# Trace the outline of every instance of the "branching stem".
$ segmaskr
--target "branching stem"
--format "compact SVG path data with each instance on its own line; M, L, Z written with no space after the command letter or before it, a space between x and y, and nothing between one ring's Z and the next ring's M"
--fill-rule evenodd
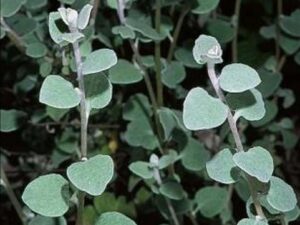
M224 94L220 88L218 79L215 71L214 64L209 64L208 62L207 66L207 70L209 77L209 78L216 93L219 99L227 105L228 105L225 98ZM229 109L228 113L227 118L232 135L233 135L236 146L237 151L241 152L244 151L244 150L238 129L236 123L236 122L233 117L232 113ZM264 211L263 213L262 207L258 199L258 195L253 184L254 182L252 177L246 174L245 173L245 177L248 183L251 194L256 211L257 215L261 217L261 218L265 218Z

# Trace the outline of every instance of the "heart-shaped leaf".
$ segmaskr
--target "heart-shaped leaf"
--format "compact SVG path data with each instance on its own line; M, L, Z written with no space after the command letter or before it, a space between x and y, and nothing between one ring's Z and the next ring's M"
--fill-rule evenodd
M47 76L43 83L40 91L39 100L40 102L53 107L63 109L70 108L74 107L78 105L80 101L80 98L78 94L71 83L60 76L56 75L50 75L48 76Z
M82 68L82 73L85 74L91 74L100 72L108 69L115 65L117 62L117 57L114 51L109 49L100 49L93 52L88 55L83 63Z
M255 70L248 66L243 64L238 63L234 63L224 67L219 78L219 83L221 88L226 91L229 92L236 93L243 92L247 90L252 89L258 85L261 81L259 76L257 72Z
M230 150L226 148L221 151L214 156L210 161L206 163L206 167L208 174L209 177L221 183L228 184L234 183L237 181L239 174L239 170L233 160L233 155Z
M113 88L112 84L110 82L104 74L100 73L95 73L97 74L92 74L85 76L84 75L84 80L86 95L86 99L88 103L91 108L100 109L101 109L107 106L110 102L112 98Z
M140 81L143 79L143 75L139 69L138 69L132 64L126 60L122 59L120 59L116 65L112 67L109 71L109 78L112 83L119 84L126 84L135 83Z
M300 37L300 33L299 29L300 23L300 10L298 9L297 9L289 16L282 16L280 19L280 25L283 30L288 34L295 37Z
M251 219L246 218L248 219L243 219L239 221L237 225L267 225L269 224L261 220Z
M96 225L136 225L136 223L134 221L120 213L116 212L108 212L101 214L101 215L95 224Z
M89 194L94 196L101 195L104 191L107 185L113 177L114 166L113 161L110 156L104 155L97 155L83 162L78 162L74 163L67 168L67 175L69 179L75 187L82 191L86 192Z
M235 154L234 153L233 159L236 165L245 172L251 176L255 177L256 178L260 181L264 183L267 183L270 179L272 175L274 169L273 160L271 155L268 151L261 147L257 146L257 147L250 148L247 152L239 152Z
M47 175L41 176L30 182L25 189L22 195L22 199L27 206L33 211L44 216L51 217L57 217L61 216L66 213L69 207L69 190L68 181L60 175L54 174Z
M226 206L227 198L228 194L226 189L225 188L209 186L201 189L197 192L195 197L195 201L197 205L197 209L200 210L201 214L207 218L211 218L217 215L222 212L222 211Z
M292 210L296 207L297 201L297 199L294 191L293 188L281 179L277 177L272 176L270 180L270 188L266 197L267 202L275 209L281 212L287 212Z
M192 130L196 130L209 129L217 127L224 123L227 117L228 107L220 100L209 95L204 89L200 88L193 88L188 94L184 102L183 111L183 120L184 124L188 129Z

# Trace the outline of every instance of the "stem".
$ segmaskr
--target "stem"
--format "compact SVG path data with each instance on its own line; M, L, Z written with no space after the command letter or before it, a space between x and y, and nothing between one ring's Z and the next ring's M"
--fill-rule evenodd
M174 32L173 37L170 48L169 49L167 57L167 63L170 63L172 59L176 45L177 45L177 41L181 30L184 19L188 12L190 8L190 7L186 5L182 10L176 25Z
M277 13L276 30L276 35L275 46L275 50L277 66L277 71L281 70L280 69L280 51L280 24L279 26L280 17L282 14L282 0L277 0Z
M216 93L219 99L227 105L228 105L226 101L225 97L222 91L219 86L219 82L215 72L214 65L215 64L207 64L207 70L209 77L209 78ZM233 135L236 146L238 152L243 152L244 150L238 130L237 126L231 111L229 109L228 113L227 118L232 135ZM262 218L265 218L265 216L260 203L258 199L258 197L257 193L253 184L253 178L245 173L245 177L248 183L251 194L256 211L257 215L258 215Z
M26 224L26 217L24 213L23 212L22 207L15 194L12 187L11 186L9 181L7 178L6 174L4 170L1 165L1 180L9 198L18 215L19 218L24 225Z
M241 0L237 0L235 1L234 18L234 24L233 22L234 28L234 36L232 44L232 60L233 62L237 62L238 58L237 46L238 40L238 36L239 22L240 12L241 4Z
M82 72L82 59L78 41L77 41L73 43L73 48L76 65L77 71L77 78L81 96L80 106L81 132L81 160L86 160L87 158L87 129L89 112L86 101L85 92L84 80ZM79 191L78 196L78 205L77 218L76 225L82 225L83 223L83 214L85 199L85 195L83 192ZM69 28L71 32L77 32L77 28L72 27L70 26Z
M11 41L17 48L21 53L25 53L25 49L24 45L25 46L23 41L15 31L9 27L9 26L5 21L3 17L1 17L1 24L6 32L7 32L7 35Z
M161 76L161 50L160 41L156 41L155 44L155 56L156 80L157 98L157 102L159 107L163 105L163 86ZM158 34L159 32L160 34L161 16L161 0L156 0L155 19L155 28Z

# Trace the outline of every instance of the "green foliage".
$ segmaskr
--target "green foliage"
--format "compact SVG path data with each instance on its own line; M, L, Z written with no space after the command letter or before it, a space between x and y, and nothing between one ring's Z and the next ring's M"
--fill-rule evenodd
M101 195L104 191L107 185L111 180L113 176L113 162L111 157L103 155L98 155L91 158L86 161L73 163L67 169L67 175L69 179L75 187L89 194L94 196Z
M74 107L78 105L80 101L79 92L78 94L71 83L60 76L56 75L49 75L44 81L41 88L39 99L40 102L49 106L62 109L70 108Z
M48 217L57 217L61 216L66 213L69 207L69 192L68 181L60 175L54 174L50 174L48 175L41 176L29 183L25 189L22 195L22 199L29 208L35 212Z
M297 103L297 85L295 77L300 61L299 9L294 9L297 1L243 1L195 0L191 1L169 0L146 1L142 0L61 0L57 2L45 0L1 0L1 59L4 64L1 77L1 137L4 141L1 150L1 194L7 194L7 198L3 198L3 224L56 225L131 225L164 224L172 225L203 224L228 225L294 225L299 221L300 211L294 186L297 182L297 149L299 145ZM23 189L22 202L18 201L18 195ZM14 206L16 212L9 214Z
M204 89L200 88L193 88L188 94L184 102L183 113L183 120L185 125L188 129L193 130L208 129L217 127L224 123L227 117L228 108L220 100L213 97L208 94Z
M260 181L266 183L270 180L272 174L274 169L273 161L272 157L268 151L263 148L258 146L259 147L255 147L251 148L246 152L239 152L235 154L234 153L233 160L237 166L248 174L256 178Z

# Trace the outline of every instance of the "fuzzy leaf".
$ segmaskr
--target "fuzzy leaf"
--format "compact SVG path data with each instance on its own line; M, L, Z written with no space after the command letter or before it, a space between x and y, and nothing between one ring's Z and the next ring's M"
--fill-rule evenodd
M40 91L39 100L40 102L53 107L63 109L70 108L74 107L78 105L80 101L80 98L78 94L71 83L60 76L56 75L50 75L48 76L47 76L43 83Z
M150 169L150 164L147 162L139 161L138 161L131 163L129 166L129 170L136 175L144 179L149 179L153 177L153 172L151 168Z
M267 225L269 224L263 221L252 219L243 219L239 221L237 225Z
M109 69L109 78L112 83L119 84L129 84L138 82L142 80L143 79L143 75L139 69L138 69L132 64L128 61L123 59L120 59L116 65Z
M88 24L90 16L93 6L89 4L88 4L84 6L81 10L78 16L78 20L77 24L78 28L82 30L85 29Z
M270 188L266 197L268 203L275 209L281 212L287 212L292 210L296 207L297 201L297 199L294 191L293 188L280 178L272 176L270 180Z
M237 181L239 174L239 170L233 160L233 155L230 150L226 148L221 151L214 156L210 161L206 163L206 167L207 171L209 177L214 180L224 184L229 184L234 183Z
M22 195L22 199L29 208L35 212L44 216L51 217L57 217L61 216L66 213L69 207L69 198L68 181L60 175L54 174L47 175L41 176L30 182L25 189Z
M243 64L238 63L234 63L224 67L219 78L219 83L221 88L227 92L238 93L251 89L255 87L261 82L260 78L258 74L255 70L248 66Z
M113 161L110 156L104 155L97 155L85 161L73 163L67 169L67 175L69 179L75 187L82 191L86 192L89 194L94 196L101 195L104 191L106 187L111 180L113 176L114 166Z
M1 17L10 17L12 16L19 11L19 10L26 1L24 0L1 0L1 9L0 13Z
M234 153L233 159L236 165L245 172L251 176L255 177L256 178L260 181L264 183L267 183L270 179L272 175L274 169L273 160L271 155L268 151L263 148L258 146L259 147L255 147L251 148L246 152L239 152L235 154Z
M96 225L136 225L136 223L134 221L120 213L116 212L108 212L101 214L101 215L95 224Z
M117 57L114 51L109 49L101 49L93 52L88 55L83 63L82 70L83 74L88 74L97 73L108 69L115 65L117 62Z
M200 88L193 88L188 94L184 102L183 111L183 120L184 124L188 129L193 130L198 130L209 129L217 127L224 123L227 117L228 109L226 105L220 100L209 95L204 89Z
M184 198L185 197L185 193L181 185L178 183L174 181L166 181L168 182L164 182L160 187L159 190L161 194L170 199L176 200L180 200Z

